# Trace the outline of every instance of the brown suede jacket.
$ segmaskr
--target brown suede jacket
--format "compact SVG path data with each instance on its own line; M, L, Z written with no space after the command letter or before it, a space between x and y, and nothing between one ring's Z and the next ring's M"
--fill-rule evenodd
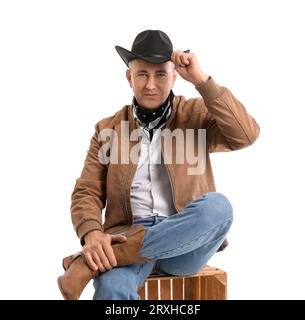
M204 173L199 175L187 175L188 164L175 163L166 165L172 189L174 204L178 213L191 201L208 192L215 191L215 187L209 155L210 152L230 151L239 149L252 145L259 135L259 127L255 120L249 115L244 107L232 94L227 88L219 86L211 77L207 82L203 83L196 88L202 97L187 100L182 96L175 96L171 115L165 127L171 130L178 128L183 130L190 129L206 129L206 160ZM98 157L99 151L104 142L99 137L101 131L107 129L113 129L117 134L120 149L121 145L121 121L128 121L130 133L140 125L133 118L132 107L129 105L124 107L112 116L104 119L97 123L95 133L92 138L88 152L80 178L76 180L76 184L72 196L71 212L73 225L82 244L84 236L89 232L96 229L112 234L124 231L132 225L133 221L130 199L130 189L137 167L136 163L102 164ZM136 144L140 144L139 141L129 141L129 151ZM166 147L162 142L162 155L166 158ZM102 220L102 211L106 205L105 220L103 224ZM172 153L176 153L176 143L172 143Z

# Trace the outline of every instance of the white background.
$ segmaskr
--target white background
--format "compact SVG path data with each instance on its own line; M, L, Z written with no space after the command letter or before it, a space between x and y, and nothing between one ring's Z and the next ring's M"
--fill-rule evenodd
M262 135L252 147L235 152L212 154L217 190L227 195L234 206L235 220L229 235L230 245L226 251L213 257L210 264L228 271L229 299L304 299L305 276L304 239L304 128L304 32L305 28L303 2L295 0L279 1L194 1L63 1L10 1L0 1L0 129L1 149L0 182L1 242L0 299L62 299L56 283L56 277L62 273L61 258L81 248L70 221L70 195L81 170L96 121L112 114L131 101L132 93L125 79L125 66L114 49L115 44L130 49L136 34L146 29L161 29L169 35L176 49L191 49L197 56L203 69L220 84L228 87L260 124ZM173 91L189 98L199 94L191 85L179 78ZM92 299L93 288L90 283L81 299Z

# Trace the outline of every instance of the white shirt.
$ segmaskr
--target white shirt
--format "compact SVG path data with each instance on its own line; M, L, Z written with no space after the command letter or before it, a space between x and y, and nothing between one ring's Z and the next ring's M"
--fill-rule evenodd
M141 147L141 151L136 173L133 179L131 187L131 207L134 216L143 217L155 215L164 216L169 216L177 212L173 203L171 184L164 162L161 151L161 128L165 126L165 122L160 128L155 131L151 142L150 142L148 130L147 131L140 122L141 136L142 134Z

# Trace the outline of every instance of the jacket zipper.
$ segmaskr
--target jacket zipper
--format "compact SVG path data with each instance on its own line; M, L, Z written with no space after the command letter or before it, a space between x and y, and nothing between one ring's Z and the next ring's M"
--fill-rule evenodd
M179 212L179 211L176 206L175 196L173 183L172 180L170 173L170 171L166 163L164 161L164 164L166 168L168 175L171 187L171 189L173 201L174 206L177 212L178 214ZM161 149L163 160L164 158L164 156L163 145L161 145Z

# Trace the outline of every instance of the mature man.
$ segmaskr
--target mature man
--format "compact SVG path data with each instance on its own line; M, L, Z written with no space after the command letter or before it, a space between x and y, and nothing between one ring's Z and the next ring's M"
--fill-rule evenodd
M77 299L90 279L94 278L95 299L139 299L137 291L152 271L175 275L187 275L195 273L201 269L216 251L221 250L227 245L225 239L232 222L232 208L228 198L216 192L208 153L235 150L251 145L259 135L259 126L227 88L221 87L202 70L194 53L187 51L174 51L169 37L161 30L146 30L137 35L130 51L118 46L116 50L128 67L126 76L134 95L132 104L124 107L112 116L97 123L81 176L77 181L72 197L71 213L74 227L83 247L82 252L64 259L63 265L66 271L57 281L65 299ZM202 97L187 100L182 96L175 96L171 90L178 74L195 87ZM106 206L105 221L102 223L102 209Z

